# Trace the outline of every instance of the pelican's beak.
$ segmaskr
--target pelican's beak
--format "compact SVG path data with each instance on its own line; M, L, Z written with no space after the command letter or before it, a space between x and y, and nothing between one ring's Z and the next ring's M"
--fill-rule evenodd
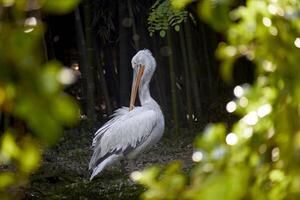
M143 66L140 66L136 75L134 78L134 81L132 85L131 95L130 102L129 111L131 111L134 107L135 102L138 89L140 85L141 79L144 72L145 66L141 65Z

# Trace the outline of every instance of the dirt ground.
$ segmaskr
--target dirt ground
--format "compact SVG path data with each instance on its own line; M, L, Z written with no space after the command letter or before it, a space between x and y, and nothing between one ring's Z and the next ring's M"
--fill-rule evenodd
M160 142L150 150L151 151L142 155L137 159L136 166L132 169L127 168L128 173L123 174L118 165L106 170L98 176L93 181L89 181L90 172L88 169L88 164L92 153L90 146L93 135L92 131L88 133L83 129L67 130L64 137L55 147L48 150L44 153L44 159L40 168L31 178L31 182L29 186L26 190L26 199L68 199L72 200L79 199L99 199L103 200L126 199L136 200L144 189L129 179L130 171L141 170L148 166L155 164L164 165L175 160L182 160L184 164L184 169L187 170L191 168L193 164L191 159L192 151L192 144L194 136L183 130L183 132L180 137L171 137L171 134L166 133Z

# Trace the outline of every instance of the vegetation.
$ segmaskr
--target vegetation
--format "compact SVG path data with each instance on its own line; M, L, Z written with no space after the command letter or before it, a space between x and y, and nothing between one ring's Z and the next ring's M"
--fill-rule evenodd
M16 199L20 198L21 188L26 185L28 176L36 170L40 163L43 149L46 146L55 144L61 136L65 126L74 124L79 114L78 109L72 98L63 93L64 85L70 84L74 81L75 77L70 69L62 68L62 65L56 61L48 61L45 46L42 47L44 30L46 29L41 20L41 9L51 13L63 13L68 12L77 5L78 1L72 0L65 1L55 0L35 1L15 0L0 0L0 117L1 121L0 132L0 193L1 199Z
M168 0L165 1L157 0L151 8L151 12L148 19L149 26L148 29L151 37L155 33L153 32L158 31L161 37L165 37L166 33L170 26L173 27L177 31L181 30L180 29L180 24L185 21L186 21L188 12L184 10L180 10L176 9L171 6L171 2Z
M135 171L130 177L147 189L140 198L147 199L300 199L300 175L298 167L300 160L300 126L299 122L300 98L299 70L300 46L300 4L298 0L154 0L150 1L138 0L83 0L79 6L79 0L0 0L0 199L9 199L34 198L74 199L78 196L85 198L135 198L142 190L141 185L135 185L117 172L104 174L103 179L87 182L88 172L86 168L90 154L89 146L92 135L116 108L128 105L132 69L129 62L139 48L150 48L158 65L151 87L151 93L161 106L166 120L166 132L163 145L146 155L136 168L148 163L165 162L181 155L184 159L191 149L188 145L194 132L210 122L223 121L223 123L209 124L194 142L194 152L191 156L195 166L190 170L191 161L182 170L182 162L174 162L163 168L155 166L141 172ZM74 125L80 115L82 124L67 131L68 135L53 148L45 153L45 148L58 143L65 128ZM74 100L64 92L71 94L81 106L80 111ZM29 184L29 176L34 173L29 188L24 189ZM214 52L221 62L214 60ZM70 87L77 77L77 82Z
M227 82L232 81L232 68L238 59L246 59L254 64L256 76L254 83L250 85L237 85L233 91L236 98L229 102L226 107L227 111L241 117L232 126L222 123L210 125L206 128L203 134L195 139L195 149L192 159L197 163L189 175L181 171L179 162L173 163L162 170L158 167L152 167L141 172L132 172L132 178L139 183L146 186L147 190L142 195L143 199L281 199L300 199L300 173L299 169L300 133L299 115L300 97L299 71L300 45L300 2L295 0L247 0L243 4L238 1L226 1L204 0L197 3L198 14L208 23L223 34L227 41L220 43L216 54L222 61L221 73ZM174 7L182 9L189 1L172 0Z

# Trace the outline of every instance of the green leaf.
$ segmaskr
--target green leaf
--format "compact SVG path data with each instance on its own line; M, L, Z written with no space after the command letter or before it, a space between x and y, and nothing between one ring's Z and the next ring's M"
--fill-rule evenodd
M55 94L61 89L61 85L58 81L57 78L60 68L61 65L57 62L55 61L51 61L45 65L42 71L40 78L40 86L39 84L40 89L45 95L50 96Z
M61 122L70 125L75 123L78 116L78 110L77 106L70 97L66 95L63 95L53 100L52 108L53 116L54 116Z
M14 158L15 159L16 159L20 156L21 152L20 148L19 147L16 143L14 138L11 133L5 133L3 137L2 136L1 147L0 151L2 155L3 155L5 159L10 160Z
M44 116L42 116L39 118L32 118L29 122L30 127L33 129L35 134L40 140L42 142L45 144L50 146L55 144L62 135L63 133L63 128L60 123L57 122L52 116L47 113L44 113Z
M150 32L153 31L161 31L160 35L164 35L160 37L165 36L162 30L167 30L171 27L173 27L180 24L187 19L187 15L188 15L187 11L175 9L170 3L170 1L168 0L160 1L162 0L157 0L154 6L152 7L151 12L148 18L148 22L149 26L148 29ZM175 27L175 30L179 31L180 27Z
M67 13L71 11L79 4L80 0L45 0L43 6L44 9L49 12L58 14L62 14Z
M40 162L41 158L39 147L39 145L35 142L33 140L27 139L24 144L22 150L22 157L20 157L21 168L23 172L25 172L29 173L37 168Z
M188 4L192 2L194 0L171 0L172 4L172 6L173 6L178 9L182 9L183 8Z
M202 18L211 24L215 29L219 31L226 30L226 29L230 24L229 13L229 9L231 1L232 0L218 0L214 1L210 0L203 0L199 9L198 13L200 14Z
M226 129L224 124L209 124L205 129L203 135L198 137L196 140L195 147L198 148L210 151L212 149L216 146L224 143L225 141L225 139Z
M164 38L166 35L166 31L165 30L161 30L160 33L160 37Z
M14 174L10 172L3 172L5 173L0 173L0 190L11 185L15 182Z
M221 65L220 72L222 77L225 82L229 84L230 83L232 83L232 77L233 67L234 59L230 59L223 61L223 63Z

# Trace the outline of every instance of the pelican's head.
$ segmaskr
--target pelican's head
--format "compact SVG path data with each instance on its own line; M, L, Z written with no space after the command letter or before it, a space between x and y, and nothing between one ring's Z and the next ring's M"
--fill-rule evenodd
M143 67L145 68L144 70L143 77L145 77L151 75L149 78L149 81L154 72L156 67L156 63L154 58L149 50L145 49L137 52L137 53L132 59L131 64L132 62L132 67L134 70L134 72L136 72L140 69L139 68Z
M131 64L132 62L133 74L134 74L132 87L131 94L130 106L130 110L133 108L138 88L139 88L140 84L149 83L154 72L156 67L156 62L152 54L149 50L145 49L146 50L140 50L132 59Z

